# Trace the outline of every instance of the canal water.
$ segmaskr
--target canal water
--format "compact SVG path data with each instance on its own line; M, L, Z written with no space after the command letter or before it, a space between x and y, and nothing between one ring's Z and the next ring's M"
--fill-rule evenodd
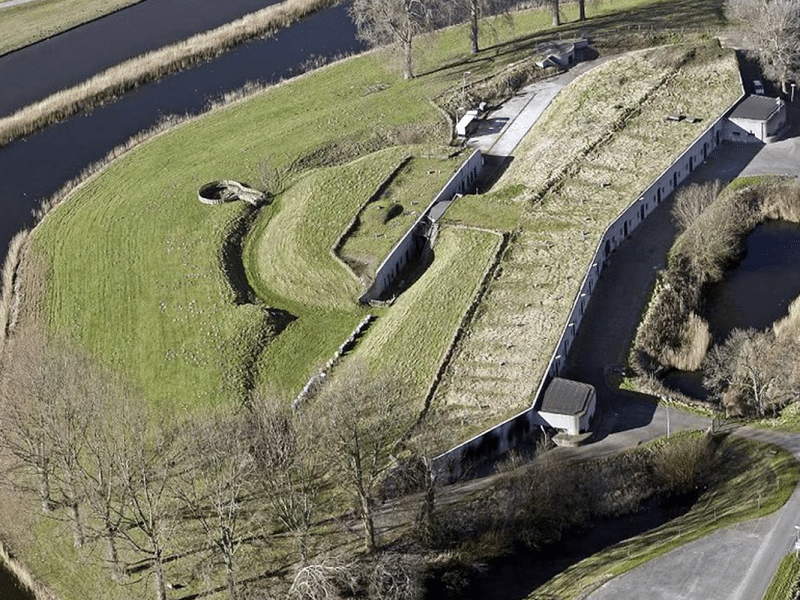
M282 0L147 0L50 38L9 53L0 57L0 79L3 83L0 99L0 116L5 116L20 108L65 88L78 84L99 72L136 56L214 28Z
M734 328L744 329L748 328L765 329L788 314L788 307L800 293L800 224L781 221L769 221L757 226L748 237L746 254L743 260L726 274L725 279L711 286L706 295L704 315L708 322L715 343L723 342ZM663 379L667 386L699 399L706 399L706 393L702 386L702 372L673 371Z
M137 133L153 126L163 117L169 115L198 114L213 99L226 92L238 89L250 82L270 83L298 74L306 63L320 57L331 57L363 50L363 45L356 37L356 31L345 6L338 6L314 14L270 38L250 41L216 58L162 80L145 85L113 102L0 148L0 208L4 217L0 221L0 256L5 256L11 237L19 230L34 223L32 213L42 199L49 197L67 181L74 178L88 165L96 161Z

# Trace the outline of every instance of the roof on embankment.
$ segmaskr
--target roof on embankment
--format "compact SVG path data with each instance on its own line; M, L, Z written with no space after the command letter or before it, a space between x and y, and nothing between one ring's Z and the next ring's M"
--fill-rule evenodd
M780 109L783 104L781 99L766 96L756 95L749 95L734 109L729 118L733 119L737 118L741 119L765 121L770 119L772 115Z
M580 415L585 413L594 394L594 387L588 384L561 378L555 378L549 385L539 408L539 412L567 415Z

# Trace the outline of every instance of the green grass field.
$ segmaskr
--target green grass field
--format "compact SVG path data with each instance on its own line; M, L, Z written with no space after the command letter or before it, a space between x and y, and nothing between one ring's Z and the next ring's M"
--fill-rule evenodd
M796 593L800 579L800 561L794 552L787 555L782 561L769 587L761 600L792 600L796 597Z
M136 3L142 0L34 0L27 3L7 8L0 9L0 55L52 36L78 25Z
M531 33L539 26L549 27L549 18L534 11L517 16L513 29L500 21L486 51L471 57L465 28L452 28L419 44L415 79L406 81L382 52L353 57L285 83L161 135L134 150L82 186L44 220L32 236L32 248L48 260L48 290L43 306L51 330L90 350L99 361L127 375L155 408L179 415L223 403L243 400L252 385L290 400L367 313L356 301L365 285L332 250L378 186L407 155L419 158L420 173L434 170L426 157L437 154L450 137L450 124L435 102L458 97L466 69L475 82L496 78L553 32ZM493 192L456 202L439 234L432 264L392 306L369 310L379 317L354 351L375 368L406 372L420 402L410 409L417 412L500 245L499 231L515 232L499 278L491 284L455 356L438 407L450 412L449 442L457 442L525 403L552 348L545 346L562 325L600 227L636 195L630 190L652 178L644 167L624 173L588 205L577 203L574 192L595 169L576 147L564 197L549 195L532 211L529 200L539 174L529 167L542 156L527 148ZM196 201L197 188L208 181L229 178L258 186L264 160L289 174L286 189L256 214L243 246L243 265L260 303L241 304L225 273L224 245L251 215L243 204L208 207ZM620 130L626 142L596 156L596 164L619 159L620 148L646 148L651 142L639 139L653 115L666 110L658 94L677 94L708 74L702 69L672 76ZM58 559L50 552L30 564L46 579L56 579L65 599L92 596L108 579L87 557L75 559L86 582L79 585L58 576ZM640 21L648 5L657 21L670 6L698 11L687 3L624 1L600 5L604 14L591 24L610 41L624 19L612 11L627 6ZM397 178L396 199L428 194L438 186L415 177ZM691 136L670 138L658 156L648 158L648 168L657 169ZM654 88L657 74L629 81L631 105ZM283 310L294 319L277 335L265 307ZM597 118L605 125L615 123L620 109L604 107ZM117 586L120 597L141 597L139 587ZM550 135L569 124L550 120ZM711 116L717 106L697 107L698 114ZM367 244L375 256L385 251L377 245ZM25 548L35 556L35 543L29 539Z

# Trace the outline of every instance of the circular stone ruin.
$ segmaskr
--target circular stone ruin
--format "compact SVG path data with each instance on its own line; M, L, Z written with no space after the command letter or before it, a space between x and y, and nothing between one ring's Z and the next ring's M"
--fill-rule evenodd
M207 183L199 188L198 195L199 201L205 204L215 205L240 200L247 202L255 206L265 198L264 193L246 186L236 181L230 180L221 180Z

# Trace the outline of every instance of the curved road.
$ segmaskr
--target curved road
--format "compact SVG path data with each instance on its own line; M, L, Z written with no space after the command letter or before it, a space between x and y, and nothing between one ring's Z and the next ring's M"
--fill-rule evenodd
M592 600L638 600L646 589L648 598L670 600L722 599L729 600L757 600L762 597L781 560L791 549L795 534L794 524L800 524L800 489L796 491L781 510L766 517L732 526L679 548L605 584L588 598ZM627 426L612 424L630 419L629 407L641 410L605 386L604 369L611 365L624 363L624 356L655 277L676 232L669 216L670 197L638 228L613 256L610 266L604 272L593 296L570 356L565 376L598 385L598 406L605 414L601 422L610 433ZM727 181L740 175L785 174L800 176L800 111L793 109L795 128L783 141L768 146L724 144L692 177L689 182L699 182L717 179ZM800 461L800 434L742 428L734 434L784 447ZM666 420L666 408L658 405L652 413L653 422ZM674 422L678 413L673 410L671 415ZM610 330L619 335L607 335Z

